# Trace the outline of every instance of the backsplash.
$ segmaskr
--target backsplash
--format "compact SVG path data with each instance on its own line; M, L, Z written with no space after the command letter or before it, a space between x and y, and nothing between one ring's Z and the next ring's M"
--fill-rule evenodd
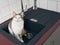
M37 6L41 8L43 8L48 10L57 11L55 12L60 12L60 0L37 0L38 4L37 2L38 5ZM40 2L40 3L39 4L39 2Z
M13 16L12 13L14 11L17 13L21 12L21 0L1 0L0 3L0 24L7 20ZM33 0L23 0L24 11L27 11L28 8L32 7ZM30 3L27 3L28 2ZM32 3L31 4L31 2L32 2Z
M1 0L0 3L0 24L5 21L12 17L13 16L12 13L14 11L18 13L21 12L21 0ZM60 0L37 0L37 7L45 9L54 11L59 12L60 12ZM35 0L23 0L24 11L28 11L26 10L33 6L34 3L32 2Z

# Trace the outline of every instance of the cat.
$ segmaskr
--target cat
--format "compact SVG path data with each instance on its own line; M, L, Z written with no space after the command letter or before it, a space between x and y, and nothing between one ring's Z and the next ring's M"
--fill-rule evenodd
M24 29L24 15L22 11L20 14L16 14L16 12L13 12L13 16L14 15L12 19L8 25L8 27L10 34L16 37L19 41L24 42L22 37L23 37L24 34L25 36L26 32Z

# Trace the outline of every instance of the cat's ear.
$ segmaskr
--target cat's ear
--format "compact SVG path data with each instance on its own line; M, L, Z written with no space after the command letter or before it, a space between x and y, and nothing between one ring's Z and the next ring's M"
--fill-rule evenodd
M23 19L25 15L24 16L24 12L22 12L20 14L22 17Z
M13 17L16 16L16 12L14 10L13 13Z

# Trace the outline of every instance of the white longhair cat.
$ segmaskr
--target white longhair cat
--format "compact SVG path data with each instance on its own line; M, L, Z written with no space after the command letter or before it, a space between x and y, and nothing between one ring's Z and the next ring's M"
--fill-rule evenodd
M13 14L14 15L11 21L8 25L9 32L19 40L19 41L24 42L22 36L26 34L26 31L24 29L24 19L23 18L24 16L22 11L21 14L16 14L14 11Z

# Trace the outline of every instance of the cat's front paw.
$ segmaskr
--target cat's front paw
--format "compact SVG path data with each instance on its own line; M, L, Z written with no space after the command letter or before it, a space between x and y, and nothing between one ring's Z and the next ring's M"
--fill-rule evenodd
M24 41L21 39L20 40L23 44Z

